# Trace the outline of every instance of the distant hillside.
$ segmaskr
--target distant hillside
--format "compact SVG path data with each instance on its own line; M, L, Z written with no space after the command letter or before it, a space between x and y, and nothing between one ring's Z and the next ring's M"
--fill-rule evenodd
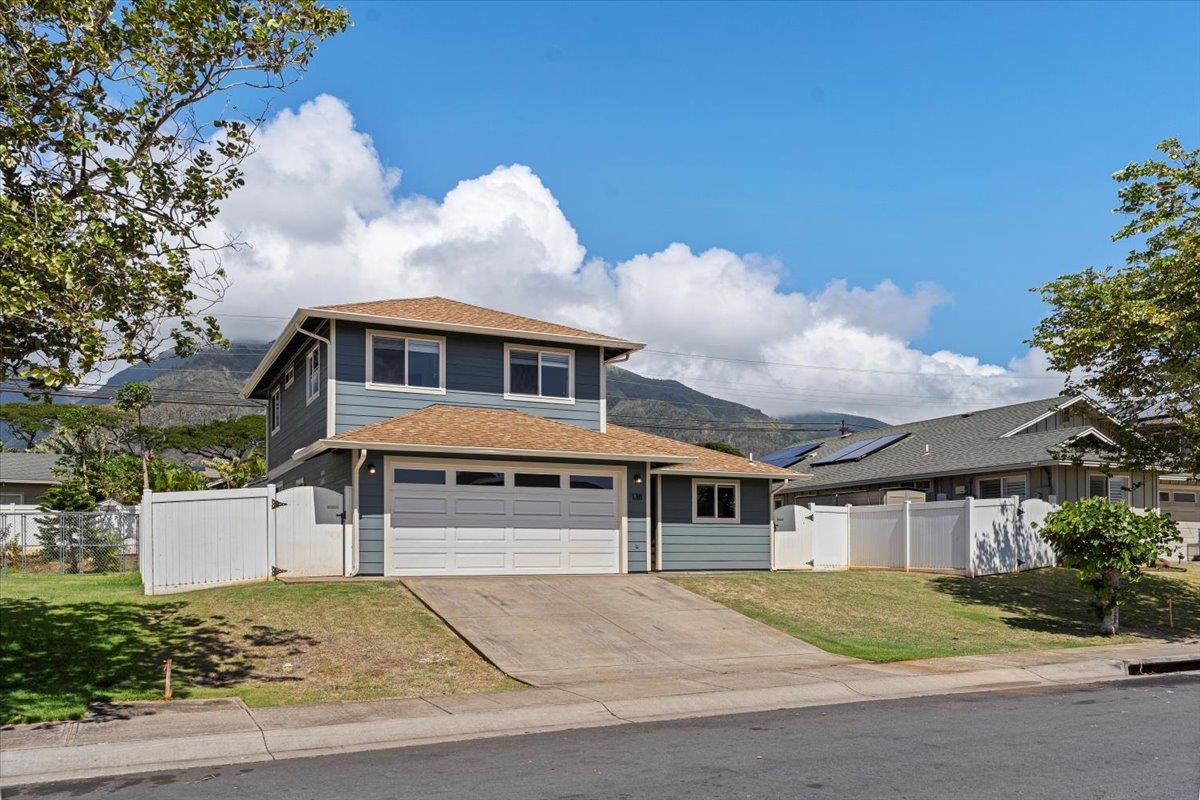
M707 395L674 380L648 378L617 367L609 367L607 386L609 420L617 424L688 442L720 441L734 446L746 453L764 454L796 442L836 435L843 420L852 431L884 424L873 418L819 411L789 415L781 420L747 406Z
M831 412L800 413L777 420L756 409L699 392L675 380L652 379L617 367L609 367L607 382L609 420L617 424L689 442L718 441L730 444L747 453L763 454L792 443L836 434L843 420L854 431L883 424L877 419ZM82 397L80 402L106 402L120 385L134 381L149 383L157 401L151 415L152 424L180 424L237 416L261 408L261 404L241 400L236 393L270 346L264 343L239 343L226 350L205 351L185 359L167 355L148 364L129 367L111 376L96 394Z

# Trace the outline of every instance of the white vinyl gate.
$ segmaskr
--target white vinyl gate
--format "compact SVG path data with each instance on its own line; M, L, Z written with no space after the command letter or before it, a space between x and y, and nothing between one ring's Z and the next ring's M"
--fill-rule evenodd
M275 566L278 571L293 576L334 576L344 574L347 538L344 523L344 499L342 494L327 488L312 486L297 486L277 493L275 499L276 550Z
M616 573L620 571L619 472L582 467L567 469L529 465L433 462L418 464L389 462L388 497L390 541L388 545L386 573L391 575Z

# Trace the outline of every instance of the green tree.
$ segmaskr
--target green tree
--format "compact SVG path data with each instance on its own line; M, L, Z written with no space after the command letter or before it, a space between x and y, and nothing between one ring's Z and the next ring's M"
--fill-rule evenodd
M19 377L39 391L75 385L96 368L118 360L145 361L168 342L183 356L208 343L225 344L215 319L203 313L225 290L219 252L236 241L213 241L204 228L217 217L219 203L244 181L239 167L252 148L252 132L265 117L265 105L249 115L240 112L257 90L282 88L298 78L322 40L343 30L350 22L346 10L304 0L8 0L0 14L0 308L0 379Z
M745 457L744 453L733 445L719 441L700 442L698 446L717 451L740 457Z
M241 488L253 481L264 476L266 472L265 461L261 451L254 451L245 457L235 456L226 458L221 457L204 460L204 465L217 473L221 482L221 488Z
M40 452L59 453L64 456L58 463L63 474L77 477L90 492L95 469L101 461L116 450L117 444L125 434L129 421L128 415L116 409L103 406L81 405L62 405L58 418L58 427L49 435L38 441L34 449Z
M1088 269L1047 282L1039 291L1052 310L1036 329L1031 343L1047 351L1052 368L1068 375L1067 391L1086 391L1098 399L1126 426L1114 432L1118 445L1105 453L1109 458L1134 466L1158 466L1177 471L1200 474L1200 150L1185 150L1176 139L1166 139L1158 147L1166 159L1132 163L1113 176L1120 186L1118 212L1131 217L1112 239L1133 242L1123 268ZM1165 424L1136 424L1150 414Z
M98 462L92 471L90 487L97 497L114 500L125 505L137 504L145 488L158 492L203 490L207 488L206 481L202 473L178 462L155 457L147 462L135 455L127 453L118 453L109 456ZM148 488L146 484L143 471L144 465L148 468Z
M86 558L85 545L95 541L98 527L89 515L57 513L36 518L39 557L44 563L59 562L64 572L81 573ZM39 506L42 510L61 512L90 512L96 510L96 499L82 479L76 476L71 476L62 482L50 488L39 497ZM106 553L101 551L101 561Z
M162 447L185 455L211 459L246 459L264 445L266 432L265 417L261 414L248 414L235 419L210 421L203 423L172 426L162 429Z
M130 382L120 386L114 394L114 403L118 409L135 415L137 425L134 435L139 440L141 455L143 479L143 490L150 490L149 471L149 462L151 455L147 440L147 432L143 418L143 413L151 404L153 399L150 387L146 384L135 382Z
M1100 621L1100 633L1107 635L1117 634L1119 626L1119 604L1128 586L1140 579L1143 566L1154 562L1181 540L1176 523L1169 517L1152 511L1137 513L1125 503L1111 503L1105 498L1096 497L1064 504L1046 516L1039 533L1058 553L1065 566L1078 570L1081 586L1094 595L1093 607Z
M40 436L50 433L56 426L61 406L43 402L12 402L0 404L0 424L5 425L11 435L21 440L27 450L32 449Z

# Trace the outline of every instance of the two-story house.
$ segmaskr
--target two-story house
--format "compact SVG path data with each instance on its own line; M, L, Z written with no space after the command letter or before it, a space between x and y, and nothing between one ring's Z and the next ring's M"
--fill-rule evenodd
M636 342L437 297L363 302L298 309L243 388L242 396L267 401L267 480L280 486L317 485L344 492L353 533L353 573L369 575L613 573L655 570L771 568L771 491L795 472L610 424L606 420L605 367L644 347Z

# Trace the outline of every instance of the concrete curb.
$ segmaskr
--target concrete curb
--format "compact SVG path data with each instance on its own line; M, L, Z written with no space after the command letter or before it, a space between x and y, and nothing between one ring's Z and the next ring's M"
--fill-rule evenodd
M549 731L912 697L1136 679L1127 675L1127 661L1110 658L1092 658L1065 662L923 674L881 674L877 677L817 680L770 688L731 689L602 702L556 690L531 690L546 693L539 704L525 701L530 692L512 692L485 703L488 696L465 696L454 699L399 701L394 718L343 721L330 724L303 724L307 719L324 716L299 709L290 716L277 709L241 710L246 716L238 730L79 744L5 748L0 753L0 787L136 773L361 751ZM434 700L446 707L462 706L461 713L449 713Z

